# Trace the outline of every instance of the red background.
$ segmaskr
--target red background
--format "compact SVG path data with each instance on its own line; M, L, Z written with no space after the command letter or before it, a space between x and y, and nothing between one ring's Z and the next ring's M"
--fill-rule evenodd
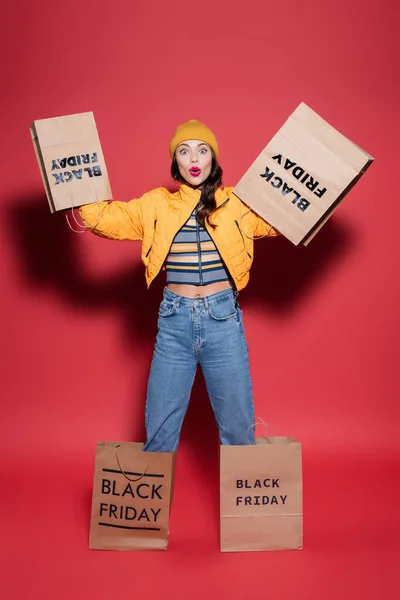
M222 598L251 600L267 596L278 598L394 598L399 591L399 353L398 203L399 9L395 2L315 1L181 2L52 2L15 2L2 8L1 278L2 338L1 585L3 598L67 599L123 597L197 599L212 595ZM50 215L28 129L34 119L92 110L95 114L115 198L127 200L159 185L170 187L168 145L177 125L190 117L203 120L217 133L226 185L233 185L301 100L377 159L310 246L296 248L284 239L258 242L251 281L241 296L250 348L257 414L273 425L275 434L296 436L304 445L304 550L300 552L221 554L219 548L218 438L201 377L196 381L179 451L169 550L165 553L126 553L89 551L88 536L94 450L97 439L142 440L145 390L156 328L156 312L163 286L161 279L147 292L138 244L110 241L70 232L62 214Z

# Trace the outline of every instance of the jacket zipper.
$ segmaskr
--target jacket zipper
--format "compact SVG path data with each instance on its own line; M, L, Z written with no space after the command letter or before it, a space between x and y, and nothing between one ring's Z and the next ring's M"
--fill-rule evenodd
M197 206L196 215L196 228L197 244L198 250L199 272L199 285L203 285L203 276L202 269L201 254L200 233L200 228L199 224L197 220L197 213L199 206ZM213 214L218 210L224 206L229 200L229 198L228 198L218 207L217 207ZM213 242L216 248L216 246L214 240L213 241ZM209 235L211 234L208 231Z
M153 277L152 280L153 281L149 284L147 289L149 289L152 283L161 271L167 257L168 257L170 250L172 246L173 240L180 229L183 225L181 225L181 226L174 234L172 238L172 241L162 262L160 267ZM193 211L193 208L186 220L183 224L189 219Z
M203 284L202 270L201 255L200 234L200 226L197 220L197 214L199 206L199 204L196 208L195 212L196 224L196 232L197 248L198 252L199 272L199 285Z
M235 220L235 222L241 235L244 247L246 252L250 259L252 259L252 257L250 253L247 250L245 246L245 244L244 237L237 220Z
M212 214L216 214L214 213L216 212L226 204L229 200L229 198L228 198L219 206L218 206Z
M231 281L232 281L235 288L236 290L236 286L235 281L225 262L222 257L222 256L214 239L210 231L206 228L209 235L213 242L218 253Z
M152 243L150 247L145 256L148 257L149 254L152 248L153 243ZM157 220L155 220L154 223L154 231L155 229L155 225L156 227ZM153 241L154 241L154 235L153 237Z
M165 261L170 251L170 249L172 245L172 242L166 254L164 259L161 264L161 266L155 275L153 276L152 280L153 282L160 272ZM222 260L222 257L214 240L208 228L207 230ZM218 210L224 206L229 200L229 196L219 207L217 207L213 214ZM225 263L224 264L224 265L227 271L232 282L234 282L234 279L231 274ZM174 238L179 229L174 233L173 240ZM152 245L146 255L147 256L150 252ZM148 290L150 288L151 282L148 286ZM188 219L191 216L189 215ZM189 214L192 214L193 210L192 212Z

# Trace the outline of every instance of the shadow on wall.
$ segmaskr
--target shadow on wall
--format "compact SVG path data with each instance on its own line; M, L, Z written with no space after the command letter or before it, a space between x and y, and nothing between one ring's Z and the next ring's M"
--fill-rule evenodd
M64 301L92 312L98 309L118 312L122 318L122 327L129 345L136 347L139 343L150 350L155 340L158 307L164 285L164 277L158 277L149 293L145 288L143 266L136 264L103 279L92 278L80 253L78 240L68 229L63 213L50 215L47 202L43 194L31 197L18 197L13 200L9 216L21 272L28 284L35 288L47 288L57 292ZM255 260L251 274L251 282L243 294L244 304L256 303L280 318L299 309L330 269L345 258L356 242L355 235L333 218L324 227L308 247L296 247L282 237L255 241ZM198 469L217 479L218 443L217 430L208 400L203 378L197 375L187 416L182 432L181 443L193 450ZM132 439L141 439L143 430L142 407L133 407ZM145 388L140 394L145 399Z
M14 199L10 213L10 220L21 270L26 280L34 287L50 287L58 291L62 298L74 305L92 310L101 309L117 310L122 313L126 332L131 342L136 344L138 340L154 340L156 315L165 282L162 274L152 283L151 292L146 290L143 265L137 264L101 281L90 277L84 258L80 255L77 241L68 228L63 213L50 214L46 199L41 193L34 197L19 197ZM251 282L242 293L247 303L256 302L265 306L266 311L284 316L286 312L295 310L303 303L334 265L345 258L356 242L355 233L351 232L334 216L321 230L308 247L295 246L283 237L255 240L255 258L251 272ZM149 327L149 323L154 323L154 327ZM106 239L103 243L112 243Z
M355 234L334 216L327 223L307 247L302 245L296 246L283 237L258 239L254 243L255 248L254 252L255 256L251 272L250 282L244 293L248 303L257 302L258 305L264 305L267 311L283 319L287 313L298 310L307 300L314 290L325 278L333 268L343 261L348 253L353 250L356 243Z
M161 279L152 285L152 293L147 293L142 264L134 264L130 267L121 270L114 276L92 277L87 265L77 238L69 229L63 213L51 214L48 208L47 200L42 194L29 199L18 198L12 203L15 207L9 212L15 243L15 250L19 258L20 269L27 283L35 288L45 288L57 292L61 299L81 309L87 308L91 313L97 310L107 310L121 314L123 322L123 329L130 343L134 344L146 342L153 343L156 330L156 317L163 287ZM105 244L113 242L104 239Z

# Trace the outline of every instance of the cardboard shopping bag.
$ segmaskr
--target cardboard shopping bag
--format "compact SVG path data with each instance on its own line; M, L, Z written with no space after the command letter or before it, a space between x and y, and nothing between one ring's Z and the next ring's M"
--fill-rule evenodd
M87 112L76 114L38 120L34 121L30 128L32 139L36 153L51 212L70 208L105 200L112 200L112 193L101 145L93 113Z
M103 442L97 444L96 451L89 547L93 549L124 550L166 550L168 545L169 519L173 488L173 477L175 466L175 452L146 452L140 451L144 444L131 442Z
M256 439L256 445L238 446L221 445L220 451L220 551L252 551L302 549L303 520L302 513L302 469L301 444L292 438L274 438Z
M297 246L300 242L306 246L326 222L346 195L373 162L374 158L340 133L304 103L301 103L259 155L232 191L246 204Z

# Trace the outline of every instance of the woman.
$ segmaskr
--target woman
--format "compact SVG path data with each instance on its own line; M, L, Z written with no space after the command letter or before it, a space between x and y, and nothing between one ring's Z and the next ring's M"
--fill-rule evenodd
M218 143L212 131L198 121L192 120L179 126L170 144L172 177L181 183L179 191L171 193L164 188L158 188L131 202L104 202L80 207L80 213L84 223L94 234L113 239L142 241L142 259L146 268L146 279L148 288L161 269L166 270L167 284L159 311L158 330L148 385L145 414L147 438L143 450L172 452L177 448L182 424L188 405L197 365L201 366L218 426L221 443L235 445L254 443L254 408L247 347L240 308L237 301L238 292L247 285L253 257L253 237L275 236L279 233L241 202L232 192L233 188L221 187L222 171L218 163Z

